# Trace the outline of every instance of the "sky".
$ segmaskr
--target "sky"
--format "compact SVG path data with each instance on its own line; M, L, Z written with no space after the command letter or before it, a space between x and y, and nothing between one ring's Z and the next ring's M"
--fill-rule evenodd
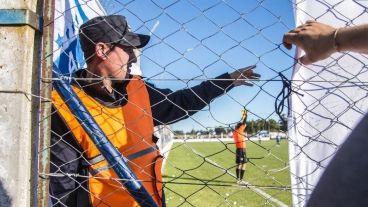
M160 88L169 88L174 91L194 86L207 79L251 65L257 64L256 72L262 75L261 81L255 82L253 87L239 86L213 101L210 105L190 118L171 125L173 130L189 131L193 129L200 130L212 129L217 126L231 126L241 119L241 111L245 106L249 111L249 120L262 118L266 119L271 118L279 120L274 111L275 96L283 89L280 81L264 81L272 79L280 80L277 72L282 72L286 77L291 78L294 50L287 50L281 45L283 34L295 27L292 4L291 0L158 0L135 0L131 1L115 0L99 0L108 14L120 14L126 16L129 24L134 32L151 35L151 39L148 45L143 49L141 59L141 70L148 81Z

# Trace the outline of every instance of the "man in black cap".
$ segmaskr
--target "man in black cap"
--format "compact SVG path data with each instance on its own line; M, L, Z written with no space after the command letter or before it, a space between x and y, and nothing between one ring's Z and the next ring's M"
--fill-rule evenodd
M151 84L145 82L141 77L131 75L129 71L132 63L136 62L137 57L132 50L143 47L149 42L150 36L130 32L125 17L117 15L111 15L93 18L80 27L79 39L86 58L87 68L76 72L72 84L72 88L100 127L113 144L127 160L127 162L135 175L152 197L157 206L165 206L161 175L161 156L155 144L157 140L153 135L153 127L157 125L171 124L190 116L204 107L214 99L235 86L242 85L252 85L243 79L256 79L261 77L252 71L256 66L251 66L237 70L230 74L226 73L220 76L214 81L206 81L195 87L174 92L168 89L159 89ZM50 192L52 203L55 206L140 206L137 202L120 183L115 173L90 139L78 121L66 106L65 102L55 90L52 94L53 109L52 118L51 157L50 172L55 174L50 179Z

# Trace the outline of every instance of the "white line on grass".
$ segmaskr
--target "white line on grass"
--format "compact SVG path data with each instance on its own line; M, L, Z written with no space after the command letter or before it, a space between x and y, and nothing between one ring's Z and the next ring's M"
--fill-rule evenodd
M273 197L264 191L254 186L251 183L247 182L249 183L245 186L243 187L247 187L255 192L256 192L261 195L265 197L266 199L271 201L277 204L282 207L288 207L288 205L287 205L281 201ZM226 173L234 177L236 177L235 174L232 173L227 170L218 164L214 161L208 158L207 158L203 155L197 151L195 149L191 148L195 153L205 158L205 160L214 165L218 167L224 171Z

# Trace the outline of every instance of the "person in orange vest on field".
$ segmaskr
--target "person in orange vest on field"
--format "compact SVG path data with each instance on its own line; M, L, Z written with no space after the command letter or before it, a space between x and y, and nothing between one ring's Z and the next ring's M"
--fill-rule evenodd
M245 110L244 109L243 114L242 121L236 124L234 132L233 130L233 137L236 148L235 161L237 165L236 168L236 173L237 183L241 184L242 182L243 184L243 178L244 178L247 160L246 153L246 143L245 138L246 140L245 131L246 127L247 111Z
M96 122L112 143L126 159L129 166L159 207L165 206L161 172L161 156L156 145L157 138L153 136L153 128L158 125L174 123L190 116L204 107L217 97L223 94L235 86L244 85L252 85L244 81L261 77L252 71L256 66L251 66L218 76L217 80L205 81L194 87L173 92L169 89L160 89L147 82L140 76L134 76L129 73L131 66L137 59L134 49L143 47L149 42L150 36L134 33L129 30L125 17L120 15L110 15L97 17L86 22L80 27L79 34L80 42L87 64L87 68L76 71L73 75L71 86L74 91ZM52 206L84 207L95 206L118 206L135 207L139 205L117 178L116 174L106 161L76 118L71 112L58 92L53 90L51 96L52 100L50 162L50 195Z

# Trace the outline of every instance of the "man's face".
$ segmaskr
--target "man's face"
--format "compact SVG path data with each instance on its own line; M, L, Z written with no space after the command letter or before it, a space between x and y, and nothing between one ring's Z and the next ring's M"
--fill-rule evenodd
M133 48L129 47L125 47L118 45L114 45L110 50L107 55L107 59L105 61L105 67L109 76L109 77L120 80L125 79L129 73L131 65L137 61L135 55L133 51Z

